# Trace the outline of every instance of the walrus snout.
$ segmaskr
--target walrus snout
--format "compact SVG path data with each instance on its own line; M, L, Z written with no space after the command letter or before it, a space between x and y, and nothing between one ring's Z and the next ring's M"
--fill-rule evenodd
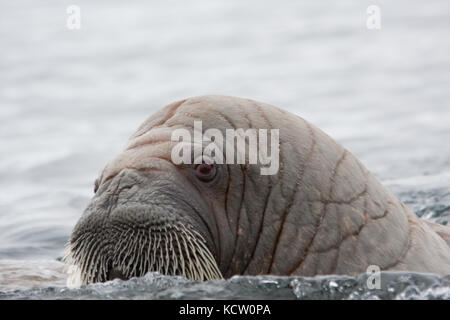
M107 185L100 188L74 229L68 243L65 261L72 269L69 282L75 285L108 281L116 278L125 279L142 276L151 271L155 271L168 275L181 275L191 279L202 280L222 277L212 252L212 246L202 234L208 234L196 212L195 205L191 204L179 194L176 183L146 176L136 170L127 169L112 179Z

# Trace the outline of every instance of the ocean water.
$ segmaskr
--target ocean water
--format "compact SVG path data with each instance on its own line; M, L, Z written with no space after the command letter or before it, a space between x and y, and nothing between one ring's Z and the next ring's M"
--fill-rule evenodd
M105 164L123 148L128 138L147 117L164 105L183 98L204 94L222 94L249 98L276 105L301 116L318 126L356 155L380 181L421 217L444 224L450 220L450 1L438 0L425 4L419 0L375 1L280 1L134 1L128 4L122 1L78 0L74 1L14 0L0 3L0 298L207 298L237 298L254 296L280 298L356 298L353 289L363 286L364 278L333 277L305 278L237 277L230 280L200 284L181 279L151 274L147 277L126 282L117 281L71 291L64 287L64 275L58 261L71 230L92 196L94 180ZM388 274L385 287L379 292L363 290L359 298L449 298L449 277L414 274ZM369 30L366 25L367 7L376 4L381 10L381 29ZM81 30L67 29L67 7L74 4L81 8ZM344 294L330 294L321 289L332 281ZM349 281L352 289L344 289Z

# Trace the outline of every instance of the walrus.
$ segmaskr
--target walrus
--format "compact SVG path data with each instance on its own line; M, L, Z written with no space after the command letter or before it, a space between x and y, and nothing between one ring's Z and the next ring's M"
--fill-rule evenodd
M131 137L123 152L106 165L95 184L94 197L75 226L66 247L65 261L69 274L68 285L76 285L142 276L151 271L169 275L180 275L193 280L228 278L234 275L289 275L310 276L330 274L354 275L365 272L369 266L378 266L381 270L425 272L444 275L450 273L450 228L421 219L411 211L376 179L355 156L321 130L297 115L261 102L228 96L206 95L175 102L161 109L145 121ZM175 164L172 160L173 131L182 128L194 133L194 121L201 121L203 130L214 128L225 134L227 129L279 129L279 167L276 174L264 175L260 171L262 164L237 164L204 162Z

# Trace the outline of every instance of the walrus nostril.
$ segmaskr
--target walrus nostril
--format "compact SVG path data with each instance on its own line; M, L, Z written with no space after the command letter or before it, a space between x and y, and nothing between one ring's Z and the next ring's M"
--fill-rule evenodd
M121 279L122 280L128 280L128 279L123 272L116 268L111 268L108 274L108 280L113 280L117 278Z

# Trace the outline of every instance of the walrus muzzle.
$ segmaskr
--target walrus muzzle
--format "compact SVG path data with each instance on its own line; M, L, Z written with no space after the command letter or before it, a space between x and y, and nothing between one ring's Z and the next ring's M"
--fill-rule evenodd
M222 277L210 248L212 244L196 230L205 230L205 225L201 220L196 207L195 199L184 199L176 184L169 180L153 179L150 173L126 169L99 189L94 198L75 227L66 247L65 263L69 266L69 284L78 285L111 280L115 278L127 279L142 276L151 271L155 271L168 275L178 275L195 280L208 280ZM201 234L208 234L207 230Z

